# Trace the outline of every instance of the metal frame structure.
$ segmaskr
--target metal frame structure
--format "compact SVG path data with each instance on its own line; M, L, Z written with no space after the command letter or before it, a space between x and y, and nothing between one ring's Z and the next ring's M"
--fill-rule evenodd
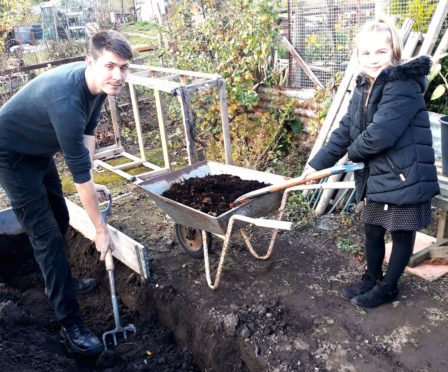
M168 93L177 98L181 107L188 160L190 165L198 161L198 155L194 139L194 125L193 112L190 102L190 98L193 93L204 89L217 88L219 96L224 143L225 158L226 164L231 164L231 147L226 95L225 81L220 75L166 68L132 64L131 67L132 71L126 81L128 83L136 128L140 156L133 155L125 151L121 143L119 128L118 111L113 97L109 97L115 141L114 145L98 149L95 154L95 165L105 168L133 182L139 183L148 178L171 170L164 114L162 108L162 101L160 92ZM136 90L135 86L142 86L153 90L155 99L164 163L163 167L150 163L146 158ZM138 166L145 166L151 170L141 174L133 175L125 171ZM106 161L119 157L126 157L131 161L114 167Z

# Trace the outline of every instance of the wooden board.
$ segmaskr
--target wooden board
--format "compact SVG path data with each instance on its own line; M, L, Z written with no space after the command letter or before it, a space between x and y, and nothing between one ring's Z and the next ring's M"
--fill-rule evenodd
M148 263L147 249L141 244L121 232L108 224L109 231L111 235L115 248L113 252L113 256L146 279L149 279L150 273ZM95 234L95 230L93 225L84 209L67 199L66 201L70 216L70 225L90 240L94 242Z
M435 265L424 263L422 263L417 266L413 268L406 267L405 272L414 275L416 275L424 279L429 281L433 281L437 279L442 277L448 273L448 265ZM417 232L416 239L414 247L414 253L416 253L435 243L436 239L435 238L422 233ZM386 243L386 253L385 262L388 264L390 257L392 242Z
M144 278L149 280L150 274L148 263L147 249L142 245L116 229L112 226L108 225L115 247L113 255L115 257ZM66 199L67 206L70 214L70 224L73 228L81 233L88 239L93 241L95 236L95 231L92 223L83 208ZM18 235L24 231L18 221L11 208L0 211L0 234L11 235Z

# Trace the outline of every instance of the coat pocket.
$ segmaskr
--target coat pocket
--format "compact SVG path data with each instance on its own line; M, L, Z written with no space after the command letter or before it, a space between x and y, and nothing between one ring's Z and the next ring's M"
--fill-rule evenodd
M406 181L406 177L405 177L402 169L396 165L388 155L385 155L385 157L394 174L398 177L399 177L402 182L404 182Z

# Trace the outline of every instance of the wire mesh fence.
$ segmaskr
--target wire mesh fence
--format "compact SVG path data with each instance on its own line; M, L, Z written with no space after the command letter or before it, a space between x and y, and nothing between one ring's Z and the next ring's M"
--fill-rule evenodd
M42 2L36 5L18 8L10 7L15 16L11 20L0 25L0 44L3 48L0 58L0 105L15 93L18 89L35 76L49 68L45 63L49 61L58 61L77 56L85 56L88 38L100 29L119 27L120 24L130 22L135 15L134 0L65 0ZM44 63L42 67L26 70L25 66L39 65Z
M337 72L345 71L353 50L353 40L360 27L364 22L381 14L386 14L396 20L398 26L407 18L411 18L415 21L414 29L422 32L426 31L438 1L426 0L328 0L288 0L289 40L319 80L324 84L329 83L335 76ZM313 87L313 83L290 55L289 60L290 69L289 78L289 84L290 88Z

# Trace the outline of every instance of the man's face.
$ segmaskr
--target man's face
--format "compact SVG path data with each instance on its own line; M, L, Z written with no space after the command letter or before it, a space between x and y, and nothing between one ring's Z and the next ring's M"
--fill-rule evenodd
M123 59L110 51L103 51L101 55L95 60L90 56L87 57L87 69L89 70L87 75L87 82L90 92L95 95L104 93L113 96L118 95L125 83L125 81L129 72L129 60Z

